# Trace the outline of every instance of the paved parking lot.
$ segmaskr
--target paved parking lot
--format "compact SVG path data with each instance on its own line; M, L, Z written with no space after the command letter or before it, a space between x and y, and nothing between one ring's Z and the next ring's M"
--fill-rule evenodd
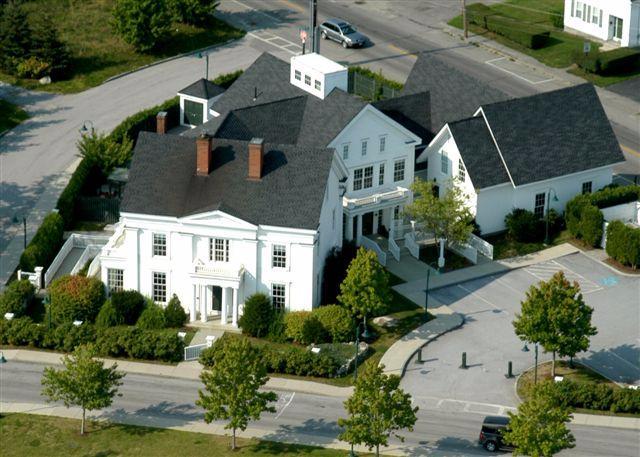
M640 385L640 278L618 275L608 268L582 254L578 253L510 272L499 276L492 276L433 291L430 295L432 302L445 304L465 316L466 323L463 327L444 336L427 346L423 353L424 364L417 364L415 359L410 362L402 385L414 395L421 398L450 399L501 406L512 406L516 404L513 380L505 377L508 361L513 361L513 370L516 375L534 364L534 351L522 352L523 344L514 334L512 323L529 286L542 280L547 280L557 271L562 270L569 279L580 284L586 302L594 308L593 321L599 332L592 338L590 351L578 355L579 360L601 373L619 382ZM462 352L467 352L468 370L459 369ZM550 360L551 356L540 350L539 361Z

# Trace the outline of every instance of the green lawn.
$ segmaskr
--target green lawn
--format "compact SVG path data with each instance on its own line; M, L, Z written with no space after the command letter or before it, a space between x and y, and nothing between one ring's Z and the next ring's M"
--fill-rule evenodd
M565 32L552 21L559 18L558 14L562 14L564 6L564 0L508 0L498 4L490 5L491 9L500 14L520 21L524 24L535 24L550 30L550 44L544 48L532 50L504 37L488 31L474 24L469 24L469 31L486 36L504 45L535 58L548 66L559 68L566 68L571 67L570 72L600 86L607 86L640 75L640 69L621 75L604 76L586 73L574 65L572 56L576 50L582 50L585 38ZM462 29L462 16L457 16L449 21L449 25ZM600 48L600 43L591 41L592 48Z
M29 117L27 113L19 107L15 105L4 100L0 99L0 133L1 133L16 126Z
M496 260L504 259L533 253L549 247L561 244L572 240L568 231L564 230L551 239L548 246L541 242L526 243L513 240L505 233L482 238L493 245L493 259Z
M474 264L469 260L446 248L445 253L445 265L442 272L444 273L471 266ZM419 255L421 261L433 265L437 265L437 261L439 257L439 249L438 245L429 245L420 248Z
M77 457L91 456L95 457L118 456L214 456L218 457L233 456L276 456L290 457L302 455L313 457L334 457L347 455L344 451L297 445L255 440L238 439L238 448L234 453L229 449L230 438L222 436L99 422L89 424L88 433L84 436L79 435L80 421L72 419L22 414L7 414L0 419L0 440L3 457Z
M53 92L72 93L81 91L100 84L109 77L128 71L164 58L243 36L244 32L216 19L205 28L174 23L173 32L167 42L152 53L138 53L115 34L111 25L114 0L85 0L81 2L65 0L28 0L24 4L29 15L34 16L44 10L51 13L60 33L60 38L69 45L72 55L73 77L66 81L59 81L43 87L36 80L18 80L11 76L0 73L0 80L32 89L37 88Z

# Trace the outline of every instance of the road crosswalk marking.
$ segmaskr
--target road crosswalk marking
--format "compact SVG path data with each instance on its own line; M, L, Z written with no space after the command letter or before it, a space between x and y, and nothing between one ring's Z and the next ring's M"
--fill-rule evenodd
M602 286L588 279L576 272L554 260L549 261L530 266L524 269L526 271L533 276L543 281L548 281L553 275L559 271L563 271L566 279L572 283L576 281L580 286L581 291L584 295L604 289Z

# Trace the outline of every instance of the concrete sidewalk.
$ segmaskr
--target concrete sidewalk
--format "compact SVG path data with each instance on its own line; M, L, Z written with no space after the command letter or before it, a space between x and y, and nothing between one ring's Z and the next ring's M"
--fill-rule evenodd
M197 361L187 362L181 362L175 365L101 358L108 367L117 363L118 369L126 373L154 376L168 377L185 379L198 380L203 367ZM270 377L265 387L267 389L298 392L334 397L345 398L351 395L353 387L339 387L316 382L293 379ZM52 365L61 365L63 354L52 352L22 349L4 349L3 353L8 362L14 361Z
M475 279L497 274L543 262L575 253L580 252L578 248L568 243L559 245L530 254L503 260L489 262L465 268L442 274L431 274L430 279L429 289L433 290L454 285ZM418 305L423 306L425 300L426 276L425 277L394 286L393 289Z

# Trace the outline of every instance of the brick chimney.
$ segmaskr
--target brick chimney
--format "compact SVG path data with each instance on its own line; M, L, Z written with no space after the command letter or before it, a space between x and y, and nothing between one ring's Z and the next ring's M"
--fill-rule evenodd
M196 140L196 150L197 154L196 175L198 176L208 176L211 170L212 158L212 138L203 132Z
M264 142L262 138L253 138L250 142L248 146L249 157L248 158L248 180L260 180L262 176L264 152Z
M165 111L159 111L156 117L156 130L157 134L165 134L167 131L167 121L168 113Z

